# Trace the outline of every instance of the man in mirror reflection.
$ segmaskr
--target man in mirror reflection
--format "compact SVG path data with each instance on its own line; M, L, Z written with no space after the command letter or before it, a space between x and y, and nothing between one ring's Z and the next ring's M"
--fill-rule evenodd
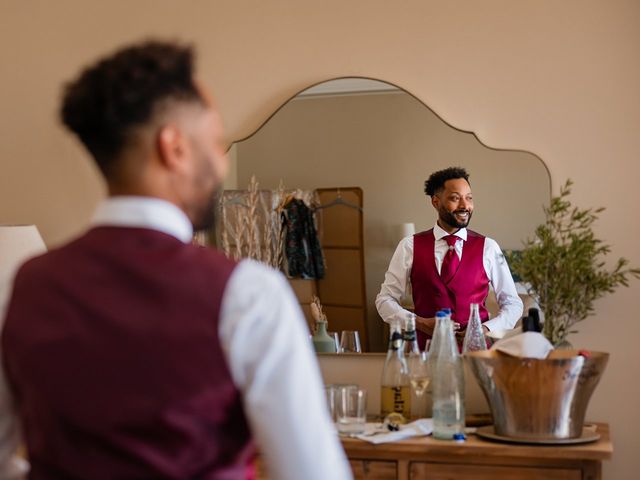
M410 288L413 301L420 348L424 348L426 339L432 337L435 326L435 313L442 308L450 308L458 337L463 338L469 316L471 303L479 304L480 315L485 331L512 329L522 314L523 304L518 294L506 261L496 241L467 228L473 215L474 205L468 174L464 168L451 167L433 173L425 183L425 192L437 214L437 219L433 228L402 239L397 247L391 260L379 293L376 298L376 308L385 322L398 322L402 326L413 313L402 306L401 301ZM486 300L491 286L494 290L499 308L497 315L491 319L486 306Z
M215 199L228 168L220 116L210 97L194 77L192 48L174 43L150 41L124 48L87 68L65 88L61 115L65 125L80 138L106 180L108 197L98 206L88 231L69 243L27 262L17 273L3 331L2 343L4 375L0 375L0 477L7 478L18 440L17 423L22 423L32 478L81 478L85 479L150 478L246 479L254 477L254 440L272 479L351 479L351 471L329 418L320 374L300 308L283 275L252 261L233 262L214 250L192 244L193 232L212 226Z

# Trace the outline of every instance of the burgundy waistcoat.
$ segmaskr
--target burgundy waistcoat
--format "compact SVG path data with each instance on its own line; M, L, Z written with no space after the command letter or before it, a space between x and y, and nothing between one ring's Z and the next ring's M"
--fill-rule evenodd
M2 336L4 364L15 395L26 436L32 479L243 479L252 475L253 444L238 390L234 386L217 334L222 293L235 264L212 250L185 244L167 234L141 228L98 227L66 246L27 262L19 271Z
M434 317L436 312L443 308L452 308L452 318L464 328L468 322L471 303L479 303L480 317L483 322L489 318L485 303L489 290L489 282L483 263L483 254L485 237L471 230L467 230L467 239L464 243L462 257L457 271L450 281L445 284L442 280L437 270L434 251L435 239L432 229L414 235L413 263L410 276L415 313L419 316L427 318ZM427 336L418 330L418 337L419 345L423 347Z

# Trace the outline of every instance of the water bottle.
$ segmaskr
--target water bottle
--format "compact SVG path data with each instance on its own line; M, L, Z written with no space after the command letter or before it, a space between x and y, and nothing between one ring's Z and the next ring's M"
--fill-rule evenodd
M438 323L447 320L447 314L443 310L439 310L436 314L435 318L436 324L428 352L429 356L430 370L430 375L432 379L434 374L433 367L437 361L437 356L440 349L440 339L437 337L436 332Z
M434 438L451 440L458 434L464 434L465 423L464 402L464 377L462 360L454 336L451 320L437 316L434 341L438 349L435 353L435 361L431 367L433 372L432 383Z
M466 329L463 345L463 353L474 351L486 350L487 347L482 324L479 313L479 305L475 303L471 303L469 320Z

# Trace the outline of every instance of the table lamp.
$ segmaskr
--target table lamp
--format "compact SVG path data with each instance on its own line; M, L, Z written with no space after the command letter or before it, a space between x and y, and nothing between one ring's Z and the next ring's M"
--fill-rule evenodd
M0 324L4 319L4 315L12 288L13 280L16 272L23 262L36 255L46 251L46 247L35 225L0 225Z

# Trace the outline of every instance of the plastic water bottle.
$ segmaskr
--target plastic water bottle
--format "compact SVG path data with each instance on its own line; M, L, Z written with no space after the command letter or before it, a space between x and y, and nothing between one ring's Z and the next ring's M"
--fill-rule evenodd
M459 353L451 322L446 316L436 316L436 327L434 340L437 350L431 369L432 373L433 419L434 426L433 437L440 439L454 440L454 435L464 433L465 422L464 403L464 376L462 359Z
M447 314L443 310L439 310L435 316L436 326L428 352L431 358L435 360L440 349L440 339L436 336L437 327L438 323L447 320Z

